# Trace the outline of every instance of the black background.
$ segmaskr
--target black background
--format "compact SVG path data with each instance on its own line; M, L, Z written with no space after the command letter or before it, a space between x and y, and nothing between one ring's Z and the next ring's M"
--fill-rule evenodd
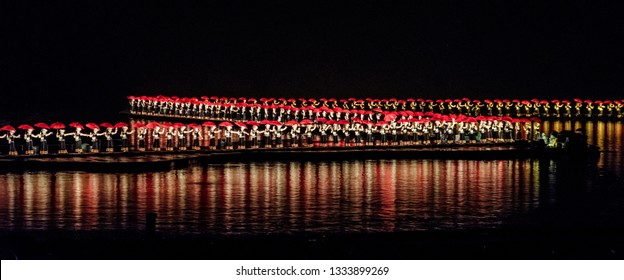
M497 3L466 1L432 1L391 5L385 1L336 3L311 1L293 4L225 1L199 5L172 1L177 4L95 1L13 1L1 5L0 59L0 119L11 120L33 117L42 119L78 116L104 121L125 108L127 95L155 95L202 96L344 97L503 98L563 98L622 99L624 68L624 10L621 5L588 2L530 3L523 1L501 1Z

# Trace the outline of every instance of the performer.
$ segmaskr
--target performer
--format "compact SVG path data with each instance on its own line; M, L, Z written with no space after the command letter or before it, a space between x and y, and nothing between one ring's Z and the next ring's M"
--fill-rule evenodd
M128 126L122 126L122 132L121 130L120 135L122 142L121 152L128 152L129 150L129 146L128 135L130 135L134 133L134 131L128 131Z
M223 132L224 138L225 138L224 141L223 145L227 150L231 150L233 149L232 140L232 135L233 131L232 130L232 126L226 126Z
M281 148L283 147L283 143L282 134L287 128L288 127L282 127L282 124L280 123L276 123L276 125L273 131L274 131L274 136L276 140L275 143L277 148Z
M504 141L507 142L513 142L513 134L512 136L513 127L512 123L509 121L505 121L504 128L503 127L504 135Z
M351 133L353 129L352 128L348 123L346 123L342 125L342 129L341 127L344 136L343 141L343 146L350 146L351 142Z
M103 136L104 136L107 142L107 145L106 152L113 152L114 150L113 135L117 134L118 131L117 128L109 127L108 126L104 132L103 131Z
M388 128L387 124L383 123L377 129L380 135L380 145L388 145L387 132ZM379 123L378 124L379 126Z
M576 103L574 108L575 110L575 115L576 117L580 117L581 115L582 102L580 100L576 101L575 99Z
M319 128L321 145L323 147L327 147L328 142L328 138L327 131L329 129L329 125L325 124L321 124Z
M399 129L394 121L391 121L389 128L391 135L392 139L391 140L390 145L399 145L400 139L399 134L398 136Z
M411 131L408 127L409 123L404 121L397 126L398 140L398 145L408 145L411 138Z
M169 126L167 129L166 133L165 131L166 143L166 150L169 151L173 151L173 136L177 134L174 130L173 126Z
M161 147L160 138L160 136L165 132L159 128L161 127L156 126L155 128L154 126L154 131L152 135L153 137L153 143L152 147L154 151L160 151Z
M266 124L265 126L265 130L263 131L262 144L262 148L270 148L271 142L271 128L269 124Z
M98 136L101 136L105 134L103 133L99 133L98 134L99 130L98 128L93 128L91 133L90 133L87 135L91 138L92 152L93 153L99 153L99 141Z
M42 155L48 154L48 150L47 137L52 134L52 132L48 132L48 130L44 128L43 128L38 135L32 137L39 138L40 140L40 146L41 144L40 150L40 154L44 154Z
M340 142L338 133L339 129L337 124L335 122L333 125L329 126L330 134L330 142L331 142L333 147L337 147L339 143Z
M564 116L568 118L570 118L572 115L572 108L571 103L567 100L562 101L563 105L564 103L565 114Z
M298 141L298 126L297 124L293 124L290 129L286 134L286 141L285 146L289 148L294 147L295 147L295 143L299 142Z
M4 135L0 136L0 138L6 138L8 142L9 148L9 155L13 155L14 156L18 155L15 144L15 139L20 138L20 135L16 135L15 132L14 127L12 130L8 130L8 132Z
M421 145L422 143L423 134L422 131L422 123L416 121L412 127L412 136L413 138L412 143L416 145Z
M176 135L178 138L178 149L183 151L187 149L186 136L193 131L191 130L193 129L186 129L186 127L179 127L177 131L176 130Z
M146 150L146 146L145 143L146 139L145 138L147 133L147 129L144 127L138 127L137 130L138 148L139 151L144 151Z
M250 132L249 133L249 140L247 144L250 148L255 149L259 147L258 138L260 138L262 133L262 132L258 130L258 125L254 123L253 125L252 123L252 128Z
M77 153L82 153L82 136L88 136L88 134L85 134L81 132L83 128L80 126L76 126L75 128L75 132L65 134L68 135L69 137L69 135L73 136L74 142L74 152Z
M204 139L203 138L201 131L199 127L193 127L192 130L191 134L192 138L192 149L195 150L199 150L201 149L200 145L200 141Z
M216 149L217 142L216 141L216 135L221 133L221 131L220 130L216 130L216 126L210 126L208 133L209 141L209 150L213 150Z
M28 128L25 133L24 136L25 143L26 145L26 149L25 154L28 155L32 155L34 154L33 145L33 139L31 139L35 136L31 133L34 131L32 128Z
M245 126L240 126L239 129L240 130L236 130L232 131L232 133L237 135L238 139L238 144L237 149L245 149L246 147L246 143L249 141L246 141L246 139L249 134L249 133L245 131L246 127Z
M305 146L308 147L312 147L313 145L313 131L317 129L317 125L315 124L307 124L304 133L306 139L305 142Z
M371 146L375 144L375 141L373 133L375 132L375 129L371 126L373 126L373 123L369 121L367 121L366 124L367 125L365 129L364 127L364 133L366 134L365 145L367 146Z
M65 130L66 129L59 129L56 135L59 145L58 153L61 154L65 154L69 153L67 151L65 137L70 135L72 134L67 133L66 135Z

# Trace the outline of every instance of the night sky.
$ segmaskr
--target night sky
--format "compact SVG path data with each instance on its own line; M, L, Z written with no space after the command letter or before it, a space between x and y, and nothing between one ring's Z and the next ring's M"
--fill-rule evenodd
M73 1L60 4L47 1L15 1L0 8L0 92L3 97L0 103L0 119L11 120L38 113L42 118L79 115L99 119L115 115L126 107L126 95L232 96L317 97L530 98L562 98L623 99L624 94L624 10L621 4L606 5L589 2L563 5L506 1L487 5L464 1L451 2L435 1L426 4L390 5L385 1L336 5L311 1L288 5L260 3L233 4L228 1L203 6L163 5L141 6L124 2L115 5L102 1Z

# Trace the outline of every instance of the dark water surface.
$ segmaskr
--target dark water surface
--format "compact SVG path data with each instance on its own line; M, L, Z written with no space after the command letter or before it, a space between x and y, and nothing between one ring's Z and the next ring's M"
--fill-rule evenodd
M474 161L466 160L380 160L317 162L262 162L199 166L159 173L121 174L73 172L33 172L0 174L0 231L79 230L84 231L113 230L142 231L145 227L145 213L154 212L158 218L157 231L166 235L215 233L222 234L250 234L308 232L388 232L477 229L495 229L519 219L532 219L529 213L554 207L569 198L570 190L581 196L620 186L622 176L623 140L622 123L604 122L553 122L542 125L546 131L584 127L590 136L588 140L605 150L596 166L590 167L571 165L567 162L519 160Z

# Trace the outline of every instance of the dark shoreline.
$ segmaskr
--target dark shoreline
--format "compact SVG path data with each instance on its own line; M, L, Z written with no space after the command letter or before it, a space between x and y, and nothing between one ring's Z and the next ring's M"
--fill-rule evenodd
M507 229L406 232L378 233L312 233L227 235L215 234L175 236L158 234L154 237L146 237L139 232L100 231L90 232L59 231L43 232L0 232L1 259L624 259L624 229L557 229Z

